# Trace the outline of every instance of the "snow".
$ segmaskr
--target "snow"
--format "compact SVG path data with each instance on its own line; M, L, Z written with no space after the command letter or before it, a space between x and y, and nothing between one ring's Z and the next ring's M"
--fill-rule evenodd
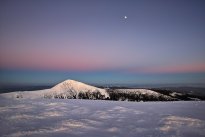
M130 92L138 94L146 94L150 95L159 96L163 94L161 94L151 90L145 89L117 89L117 91L124 92L126 93L127 91L129 93Z
M170 94L173 98L174 97L178 95L179 95L179 96L183 94L181 93L174 92Z
M96 87L85 84L84 83L73 80L67 80L65 81L60 83L53 87L52 90L59 92L59 91L62 92L74 92L74 94L78 94L79 92L83 92L92 91L90 92L98 91L103 95L105 95L105 97L109 97L109 96L105 89L101 89Z
M0 96L0 136L5 137L26 137L24 136L34 137L38 136L55 137L67 136L72 137L105 137L109 136L114 137L123 137L128 136L133 137L135 136L144 137L200 137L205 136L205 102L201 101L190 101L184 102L180 101L176 102L124 102L116 101L94 100L64 99L45 99L37 98L33 99L17 98L10 99Z
M44 94L50 93L54 92L50 89L44 89L44 90L28 91L19 91L15 92L7 93L0 94L0 98L1 97L9 99L14 99L18 97L21 98L33 99L40 98L44 98Z

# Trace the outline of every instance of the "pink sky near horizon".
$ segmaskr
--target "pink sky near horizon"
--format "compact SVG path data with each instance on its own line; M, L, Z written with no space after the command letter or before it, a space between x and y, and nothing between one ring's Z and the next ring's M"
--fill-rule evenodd
M76 71L92 71L115 70L121 70L126 72L137 73L172 73L201 72L205 72L205 63L201 62L197 63L198 62L191 62L190 64L186 63L176 64L167 64L156 66L158 65L146 66L135 67L133 64L131 67L125 63L121 62L120 63L116 62L118 60L110 60L105 57L98 57L92 56L94 55L89 56L83 53L83 51L81 51L77 52L82 55L84 56L80 56L70 53L72 54L67 55L64 53L55 55L57 54L50 52L46 54L45 55L45 51L42 51L33 49L29 52L24 52L24 50L16 51L18 50L8 51L4 50L4 52L0 52L0 65L2 68L23 69L36 69L43 70ZM133 61L132 61L134 65L134 63L137 64Z

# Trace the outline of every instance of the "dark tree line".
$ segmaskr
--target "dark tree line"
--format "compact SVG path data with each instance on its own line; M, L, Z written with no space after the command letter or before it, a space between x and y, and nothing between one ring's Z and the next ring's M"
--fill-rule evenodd
M87 92L82 91L78 93L79 94L73 92L57 94L46 94L45 93L44 98L48 98L65 99L84 99L101 100L105 100L124 101L137 101L135 102L144 101L168 101L187 100L191 100L198 99L205 100L205 98L199 96L187 94L175 94L173 97L172 93L174 92L168 90L156 89L150 89L161 94L158 95L146 94L143 94L139 92L130 92L125 90L111 89L107 89L107 91L110 97L109 98L105 98L105 95L102 95L99 90L93 91L85 91ZM15 96L18 98L22 98L22 96L20 95Z
M146 94L137 93L133 92L122 92L118 90L108 89L108 92L110 96L110 100L121 101L126 101L124 100L131 101L138 101L136 102L143 101L173 101L177 99L172 98L168 98L162 95L157 96Z
M96 92L81 92L78 94L78 98L81 99L89 99L100 100L105 99L105 95L103 95L98 91Z
M51 99L51 98L60 99L76 99L76 95L64 94L44 94L44 98Z
M173 90L174 91L170 90L157 88L152 88L154 89L150 89L152 90L159 93L169 96L173 97L179 99L177 100L190 101L196 99L205 100L205 96L193 95L194 94L185 93ZM173 95L171 94L175 92L179 94L175 94L174 96L171 96Z
M99 91L95 91L91 92L92 91L87 91L85 92L81 91L81 92L74 94L68 94L64 93L60 94L46 94L45 93L44 98L52 99L50 98L61 99L85 99L100 100L104 100L109 98L105 98L105 95L102 95Z

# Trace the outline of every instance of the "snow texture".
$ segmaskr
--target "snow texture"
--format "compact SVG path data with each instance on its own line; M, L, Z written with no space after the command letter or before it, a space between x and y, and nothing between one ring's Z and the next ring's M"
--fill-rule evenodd
M201 101L188 102L177 101L179 102L127 102L99 100L61 99L32 99L18 98L10 99L0 96L0 137L27 137L25 136L33 137L41 136L52 137L60 137L64 136L75 137L125 137L179 137L205 137L205 102Z

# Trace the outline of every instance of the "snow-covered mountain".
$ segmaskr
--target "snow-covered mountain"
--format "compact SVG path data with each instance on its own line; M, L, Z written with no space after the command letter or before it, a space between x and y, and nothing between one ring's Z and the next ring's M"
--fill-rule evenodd
M101 96L100 100L101 99L104 99L109 98L109 94L107 93L105 89L103 89L88 85L81 82L80 82L73 80L67 80L63 82L58 84L52 88L51 87L51 92L50 92L46 94L45 93L45 97L52 98L52 97L57 98L80 98L79 96L85 95L88 98L93 99L97 99L98 97L96 96Z
M63 93L67 92L71 92L75 94L79 94L79 92L89 92L87 91L94 92L98 91L103 95L105 95L105 97L109 97L108 96L107 92L103 89L102 89L92 86L85 84L84 83L73 80L67 80L63 82L58 84L51 89L57 92L61 92Z
M52 98L71 99L103 99L118 100L139 101L166 101L177 100L174 97L159 93L152 90L144 89L104 89L95 87L84 83L69 79L64 81L49 89L32 91L21 91L8 93L0 94L1 97L10 98L31 98L29 99L38 98L46 98L50 99Z
M80 98L86 96L86 98L95 99L99 99L97 98L104 99L109 98L109 94L107 93L105 89L103 89L92 86L73 80L66 80L58 84L50 89L41 90L31 91L21 91L9 93L0 94L0 96L2 96L8 98L71 98L79 98L79 94L80 96Z

